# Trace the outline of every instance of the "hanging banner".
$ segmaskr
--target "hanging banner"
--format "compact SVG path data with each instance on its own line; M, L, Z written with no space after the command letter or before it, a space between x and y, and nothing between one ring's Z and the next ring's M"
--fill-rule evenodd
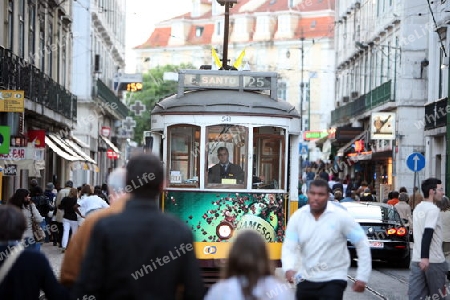
M30 143L33 143L34 141L34 146L37 148L45 148L46 144L45 143L45 130L29 130L28 133L28 138Z
M0 154L9 154L10 150L10 127L8 126L0 126Z

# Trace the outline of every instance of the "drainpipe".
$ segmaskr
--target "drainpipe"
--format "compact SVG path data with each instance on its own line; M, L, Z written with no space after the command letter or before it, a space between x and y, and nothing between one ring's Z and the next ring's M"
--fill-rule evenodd
M445 148L446 154L445 175L445 189L446 195L449 195L450 189L450 113L447 112L446 117L446 150ZM450 64L449 62L448 69L448 75L447 96L447 102L446 106L448 107L450 104Z

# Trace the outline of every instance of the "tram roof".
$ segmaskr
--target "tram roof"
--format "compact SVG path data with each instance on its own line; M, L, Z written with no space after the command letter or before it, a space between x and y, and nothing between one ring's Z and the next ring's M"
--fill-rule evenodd
M269 95L263 94L259 92L249 91L226 90L214 89L187 91L181 96L174 95L164 99L157 103L152 111L153 115L176 114L216 114L225 112L243 115L259 115L294 118L300 118L298 111L292 105L285 101L272 99Z

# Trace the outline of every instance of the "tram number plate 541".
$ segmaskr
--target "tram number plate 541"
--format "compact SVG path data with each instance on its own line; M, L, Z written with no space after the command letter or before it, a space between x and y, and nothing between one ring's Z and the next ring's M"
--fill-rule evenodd
M231 117L229 116L222 116L221 118L221 122L231 122Z

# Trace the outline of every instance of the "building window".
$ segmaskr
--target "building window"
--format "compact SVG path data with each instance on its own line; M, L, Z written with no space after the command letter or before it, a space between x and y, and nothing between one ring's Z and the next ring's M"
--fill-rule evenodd
M438 98L440 99L446 97L447 95L447 91L445 90L445 86L447 86L448 67L450 67L450 66L447 66L447 68L443 68L444 63L447 63L448 63L448 61L446 62L445 59L446 58L444 50L440 47L440 59L439 80L439 84L438 91L439 89L439 94ZM444 38L441 42L445 45L446 44L446 40Z
M279 82L278 84L277 91L277 95L278 99L281 99L285 101L287 100L287 86L286 82Z
M257 31L260 33L264 33L268 32L270 28L269 23L269 18L265 16L261 17L260 16L257 20Z
M316 28L317 22L316 20L313 20L311 23L310 27L312 28Z
M25 57L25 26L24 22L25 18L25 0L20 0L19 3L19 56L23 58Z
M218 35L218 36L222 35L222 26L223 26L221 21L217 21L219 22L216 22L216 35Z
M205 28L201 26L197 26L196 29L196 37L201 37L203 33L204 29Z
M14 22L13 15L14 5L13 0L9 0L8 3L8 39L7 48L10 48L8 49L13 50L13 45L14 27Z
M60 79L61 85L64 86L66 85L66 47L67 37L67 33L65 30L62 35L61 46L61 52L60 50L61 56L61 71L60 69L61 74Z
M305 82L302 84L301 82L300 87L300 93L302 100L303 98L303 103L309 103L310 101L310 84L309 82Z
M280 16L279 19L279 31L285 33L290 31L290 16Z
M28 7L28 19L29 23L28 42L28 51L31 64L35 64L35 54L36 49L35 48L35 29L36 23L35 25L36 17L36 8L35 6L32 2Z
M193 17L197 17L200 16L200 5L199 0L197 0L193 2L192 15Z
M53 53L54 49L53 40L53 17L49 16L48 17L48 38L47 42L48 42L47 48L48 56L48 74L51 78L52 77L53 65Z
M40 4L39 15L39 50L38 48L39 55L35 57L40 57L40 68L43 73L45 70L45 8L41 5Z

